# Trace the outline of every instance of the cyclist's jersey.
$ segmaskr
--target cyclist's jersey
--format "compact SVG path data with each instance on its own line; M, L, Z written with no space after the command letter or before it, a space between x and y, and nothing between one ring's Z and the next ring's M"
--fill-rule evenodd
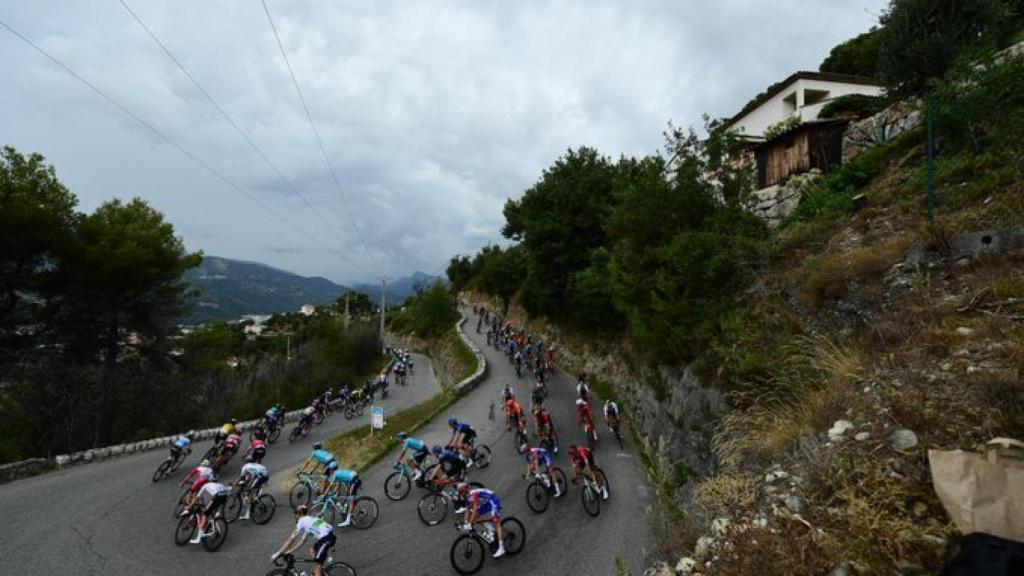
M265 413L265 417L268 419L272 420L276 420L277 418L277 409L275 408L269 408Z
M505 388L502 393L502 400L506 402L510 399L514 399L514 391L510 388Z
M349 484L351 484L358 476L357 472L350 470L344 469L340 469L335 472L332 478L334 482Z
M529 449L525 454L527 462L537 464L544 462L549 467L553 465L553 456L547 449L534 447Z
M521 404L516 401L512 401L511 405L507 406L510 416L515 417L521 416L523 412Z
M581 464L590 462L592 459L592 454L588 448L578 447L577 450L576 455L573 459L575 463Z
M220 430L224 435L228 435L235 434L236 430L235 426L229 423L224 423Z
M549 410L543 410L537 414L537 418L538 424L546 426L551 424L551 416Z
M257 452L261 451L265 452L266 449L265 444L262 440L255 438L251 442L251 449L253 452Z
M500 500L496 493L488 489L480 488L471 490L467 498L467 502L473 507L477 507L481 514L486 513L484 508L492 508L489 506L484 506L490 504L495 508L500 506ZM486 511L492 511L490 509Z
M544 399L544 392L543 388L539 387L535 387L532 393L532 397L534 404L540 404Z
M241 437L236 434L231 434L225 441L225 448L235 450L237 449L241 441Z
M173 447L179 450L184 450L190 446L191 442L186 436L180 436L174 441Z
M312 451L310 458L314 460L318 463L325 466L335 461L335 457L333 454L322 449Z
M343 399L347 399L351 396L350 395L349 389L346 387L341 389L339 393L339 397Z
M211 498L215 497L220 494L226 492L230 492L231 489L223 484L211 481L205 484L199 491L199 496L207 495Z
M411 438L407 438L404 443L404 448L413 451L418 452L422 452L428 449L427 445L419 439Z
M214 475L214 471L210 467L204 466L198 466L193 469L193 473L197 476L197 481L202 480L212 480Z
M269 472L265 465L257 463L251 462L245 464L241 469L241 475L245 475L248 474L254 476L269 477Z
M467 423L458 423L456 427L456 431L463 434L475 434L476 432L472 426Z
M613 418L617 417L619 412L616 403L610 402L605 404L604 409L604 413L606 417Z
M438 459L442 470L448 475L458 475L464 470L465 464L457 452L450 450L444 450Z
M578 407L578 415L580 420L588 421L592 421L593 417L591 408L588 402Z
M311 417L315 414L316 410L314 407L310 406L303 409L302 414L305 417Z
M327 522L315 516L304 516L298 520L292 536L294 538L304 537L307 535L313 535L318 539L326 537L333 532L333 527Z
M589 395L589 388L586 383L579 383L577 386L577 393L579 397L586 399Z

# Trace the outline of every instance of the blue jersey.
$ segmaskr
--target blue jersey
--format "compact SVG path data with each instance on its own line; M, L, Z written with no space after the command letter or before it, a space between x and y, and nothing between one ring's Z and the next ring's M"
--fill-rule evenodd
M456 431L465 434L469 433L471 434L475 434L475 430L472 426L467 423L459 423L456 428Z
M549 468L553 463L553 456L546 448L530 448L525 454L527 462L530 462L539 464L544 461Z
M462 463L461 458L458 453L453 450L444 450L441 454L438 459L440 463L450 462L455 462Z
M354 471L345 469L342 469L335 472L332 479L335 482L341 483L350 484L357 478L358 474Z
M176 439L173 446L178 449L185 449L190 446L191 442L186 436L181 436Z
M427 450L427 445L419 439L411 438L407 438L404 443L404 448L416 452L421 452Z
M334 455L324 450L320 449L321 450L314 450L311 455L311 458L317 461L319 464L326 465L334 461L335 459Z

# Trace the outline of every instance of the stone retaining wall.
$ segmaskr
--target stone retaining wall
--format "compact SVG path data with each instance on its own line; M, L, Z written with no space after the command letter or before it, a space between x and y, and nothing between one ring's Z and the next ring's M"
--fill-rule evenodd
M487 368L486 360L482 352L468 337L464 332L462 328L466 322L466 317L462 317L455 325L455 329L462 340L473 353L477 360L478 365L476 371L471 375L456 385L455 390L459 393L470 390L476 386L486 378Z
M842 147L842 164L848 163L870 149L887 144L901 135L917 128L925 121L925 117L920 99L911 101L899 101L870 117L851 123L844 132Z

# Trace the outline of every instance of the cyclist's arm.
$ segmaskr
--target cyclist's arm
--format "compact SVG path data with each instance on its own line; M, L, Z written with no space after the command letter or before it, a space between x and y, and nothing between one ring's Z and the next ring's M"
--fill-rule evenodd
M276 553L276 556L280 556L286 554L291 554L300 547L305 539L303 536L297 536L294 534L290 536Z
M403 447L402 451L399 455L397 461L397 463L401 463L403 460L407 451L407 448Z
M183 479L179 484L179 487L183 487L191 478L197 474L196 470L194 467Z

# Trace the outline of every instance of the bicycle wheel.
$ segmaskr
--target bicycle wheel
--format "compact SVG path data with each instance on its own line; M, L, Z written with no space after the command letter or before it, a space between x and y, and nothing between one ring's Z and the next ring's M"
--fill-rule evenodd
M356 415L358 416L362 416L364 412L365 404L361 403L356 406Z
M152 481L156 482L163 478L168 472L172 464L172 460L166 460L160 464L154 473L152 477Z
M528 507L535 513L543 513L548 508L549 500L547 489L539 480L535 480L527 487L526 496Z
M473 459L478 468L485 468L491 463L491 449L485 443L475 447Z
M428 526L434 526L443 522L447 515L448 511L448 498L440 493L428 493L422 497L417 506L418 515L422 522Z
M581 495L583 506L586 511L590 516L595 517L600 513L600 502L601 496L588 483L582 490Z
M301 505L309 505L313 494L313 487L306 481L300 479L292 488L289 493L289 502L292 508L294 509Z
M338 506L332 499L331 502L324 501L313 505L310 509L310 514L319 517L332 526L337 525L344 516L344 514L338 511Z
M223 513L224 519L227 523L231 523L237 520L240 515L243 504L241 493L237 492L233 492L229 497L223 508Z
M385 482L384 490L387 497L395 502L403 499L408 495L411 488L411 483L409 478L403 471L396 471L388 476Z
M564 496L567 490L567 480L563 471L557 467L551 468L551 476L556 486L558 486L558 493L553 496L556 498L560 498Z
M343 414L346 419L351 420L355 413L353 408L350 404L346 404L343 410Z
M301 434L299 427L295 427L290 433L288 439L289 443L293 443L297 441Z
M356 576L356 571L348 564L339 561L326 565L323 569L324 573L330 576Z
M175 518L181 518L181 513L185 511L187 507L186 504L186 499L188 492L187 488L181 495L176 503L173 512Z
M522 431L517 429L514 436L515 447L516 451L520 454L524 453L526 447L528 447L528 440L526 435Z
M367 529L374 525L379 515L379 508L378 504L374 498L367 496L360 496L355 499L355 506L352 512L352 525L358 529Z
M593 471L596 478L600 485L604 486L605 490L607 490L610 498L610 484L605 474L602 469L595 467Z
M197 527L196 523L196 519L194 515L190 514L190 515L180 518L175 533L175 543L179 546L183 546L189 542L193 538Z
M509 517L502 520L501 524L504 534L504 541L506 552L509 556L518 554L525 545L526 537L525 527L519 520L513 517Z
M310 425L307 425L300 428L300 433L302 437L304 437L308 436L311 431L312 427L311 423Z
M319 425L323 423L325 416L323 411L319 410L317 410L314 415L314 423L315 425Z
M276 502L272 495L268 494L264 494L254 501L251 507L250 517L256 525L263 525L269 522L275 514L276 508Z
M211 521L213 524L213 533L203 538L202 544L206 551L213 552L219 549L225 543L228 533L228 527L223 517L218 515Z
M451 549L450 555L452 566L458 573L463 575L476 573L482 567L484 559L484 548L480 541L469 534L462 534L454 542Z
M267 439L268 443L272 444L277 441L280 437L281 433L281 427L277 427L268 433Z

